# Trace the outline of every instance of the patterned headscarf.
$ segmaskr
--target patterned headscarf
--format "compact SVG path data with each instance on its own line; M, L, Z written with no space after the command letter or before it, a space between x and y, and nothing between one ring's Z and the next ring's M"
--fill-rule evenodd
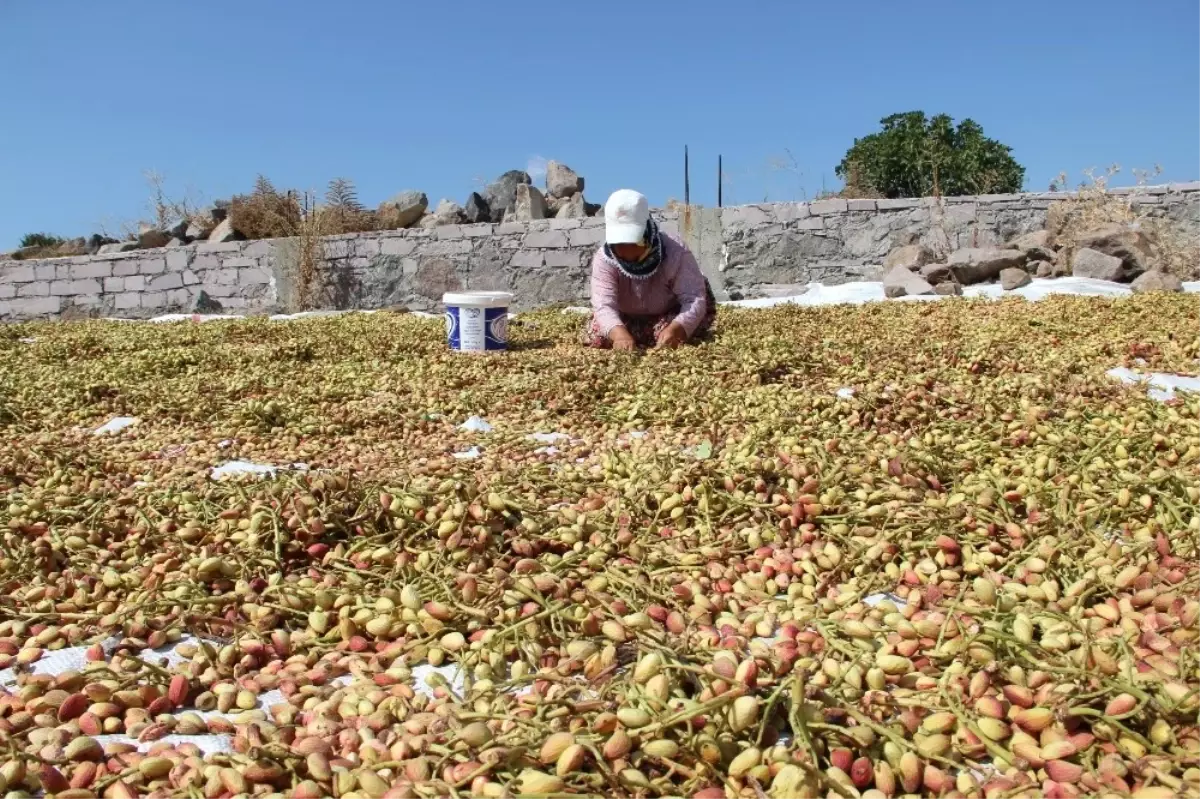
M644 257L639 261L626 261L617 257L607 243L603 247L604 255L618 266L622 272L631 278L640 280L649 278L658 268L662 262L664 249L663 238L654 220L648 219L642 243L649 248Z

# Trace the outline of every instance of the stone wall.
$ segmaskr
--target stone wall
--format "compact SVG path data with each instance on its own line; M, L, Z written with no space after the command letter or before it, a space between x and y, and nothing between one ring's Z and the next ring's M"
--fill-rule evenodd
M893 246L920 242L939 250L997 244L1044 226L1049 204L1066 196L1060 193L889 200L830 200L657 212L664 229L684 236L720 298L740 298L787 291L812 281L828 284L879 278L884 257ZM436 310L443 292L461 289L513 291L518 308L584 300L588 293L588 264L603 235L602 218L459 225L347 235L326 239L320 303L332 308L405 306L413 310ZM289 309L295 302L299 242L280 240L192 244L180 247L34 261L0 261L0 321L108 316L143 318L173 312L254 313ZM1149 212L1174 218L1193 236L1200 236L1200 183L1144 188L1133 199Z

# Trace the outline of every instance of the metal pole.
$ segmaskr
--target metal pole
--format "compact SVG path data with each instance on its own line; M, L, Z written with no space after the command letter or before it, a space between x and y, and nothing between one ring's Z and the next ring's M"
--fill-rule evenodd
M719 153L718 158L718 175L717 198L717 206L718 208L722 207L723 172L722 165L722 157Z
M688 149L687 145L685 145L684 152L684 205L690 205L690 187L689 172Z

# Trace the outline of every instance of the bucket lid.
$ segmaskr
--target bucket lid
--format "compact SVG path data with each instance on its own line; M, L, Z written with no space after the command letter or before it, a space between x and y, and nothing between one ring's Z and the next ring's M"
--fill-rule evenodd
M443 294L442 303L448 306L460 306L494 308L499 307L506 307L511 304L513 297L512 293L495 291L478 291L474 292L456 292Z

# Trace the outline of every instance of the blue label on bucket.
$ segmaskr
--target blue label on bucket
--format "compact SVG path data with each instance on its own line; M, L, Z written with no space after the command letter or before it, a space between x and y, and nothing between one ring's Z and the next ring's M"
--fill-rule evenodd
M464 306L446 306L447 337L450 349L462 351L490 351L507 349L508 333L508 317L507 308L483 308Z

